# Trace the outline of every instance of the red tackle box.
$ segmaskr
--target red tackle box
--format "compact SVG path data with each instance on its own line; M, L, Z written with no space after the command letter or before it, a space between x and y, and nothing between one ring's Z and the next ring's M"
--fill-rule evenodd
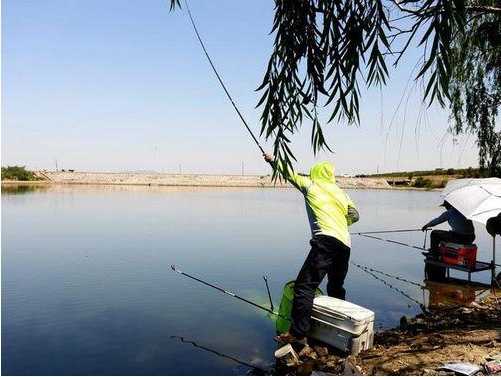
M475 244L466 245L462 244L446 242L441 242L439 245L439 251L442 261L447 264L454 265L458 265L467 267L471 268L475 268L476 265L477 247Z

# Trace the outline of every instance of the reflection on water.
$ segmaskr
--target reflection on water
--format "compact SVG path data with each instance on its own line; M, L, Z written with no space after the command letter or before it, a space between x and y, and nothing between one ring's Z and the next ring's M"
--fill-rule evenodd
M295 277L309 249L309 228L301 195L290 189L194 188L60 185L18 189L23 195L2 191L2 374L98 375L235 374L235 362L195 347L186 347L169 337L176 333L250 364L265 365L273 362L275 324L263 311L171 272L172 264L260 304L269 305L268 295L262 279L263 274L269 276L270 290L277 305L284 284ZM436 192L366 190L349 192L358 206L361 216L353 231L419 227L440 212L440 195ZM346 281L347 299L375 311L377 327L396 326L403 315L419 313L423 290L418 286L395 280L390 283L417 302L412 301L359 269L351 266ZM423 281L423 257L420 251L394 244L353 236L351 259L369 267L419 283ZM482 229L476 229L480 260L490 260L490 239ZM423 245L423 233L392 234L395 240L415 245ZM488 283L490 276L488 271L475 277Z
M426 308L435 309L449 308L461 306L469 306L472 302L477 301L489 294L490 287L484 285L466 284L469 283L465 280L454 279L446 283L429 281L425 279L425 286L423 289L425 294Z
M192 345L192 346L197 348L211 353L221 358L227 359L232 361L240 365L248 368L246 374L251 375L269 375L272 371L270 367L266 368L266 366L259 366L239 359L235 357L221 352L217 350L204 345L199 344L192 340L188 340L181 336L171 336L172 339L176 339L183 343Z
M37 191L44 191L48 190L50 186L43 184L14 184L11 183L7 184L2 184L1 186L1 190L2 194L24 194Z

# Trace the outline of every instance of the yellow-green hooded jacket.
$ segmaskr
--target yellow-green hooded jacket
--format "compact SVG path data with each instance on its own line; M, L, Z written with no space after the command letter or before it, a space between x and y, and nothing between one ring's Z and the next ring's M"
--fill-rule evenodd
M351 242L348 227L350 225L358 220L358 213L353 202L345 192L337 186L334 174L334 168L332 164L328 162L320 162L311 168L309 176L298 174L289 169L285 170L279 163L278 168L290 183L291 183L303 193L305 200L306 208L311 228L312 236L321 234L334 237L350 248Z

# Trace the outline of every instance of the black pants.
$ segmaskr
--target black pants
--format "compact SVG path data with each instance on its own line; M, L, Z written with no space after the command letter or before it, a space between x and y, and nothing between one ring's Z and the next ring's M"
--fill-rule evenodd
M436 230L432 230L430 237L430 244L431 248L430 253L432 257L437 256L439 252L438 249L440 242L454 242L464 244L471 244L475 239L475 235L473 234L470 235L458 233L452 231ZM440 281L445 279L446 273L446 268L438 266L427 265L425 268L425 275L427 279L436 281Z
M295 293L291 317L292 317L292 323L290 332L297 337L301 337L307 334L311 327L310 320L313 306L313 302L315 291L319 286L326 274L328 275L327 292L329 296L339 298L345 300L345 290L343 286L348 269L348 265L350 254L350 248L345 245L334 237L320 235L314 237L310 242L312 247L299 273L295 283Z

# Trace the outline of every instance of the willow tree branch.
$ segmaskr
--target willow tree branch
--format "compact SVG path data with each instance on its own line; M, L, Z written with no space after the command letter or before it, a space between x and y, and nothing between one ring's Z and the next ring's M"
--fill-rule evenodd
M496 14L501 14L501 9L500 7L488 6L477 5L475 6L466 6L466 10L470 12L478 12Z

